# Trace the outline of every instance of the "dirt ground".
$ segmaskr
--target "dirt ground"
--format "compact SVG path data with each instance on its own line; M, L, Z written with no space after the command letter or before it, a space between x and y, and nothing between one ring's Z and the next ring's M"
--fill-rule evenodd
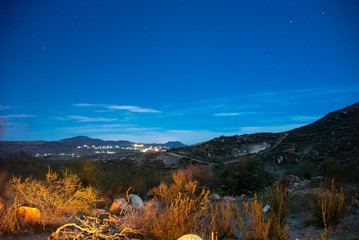
M13 237L9 237L1 238L0 236L0 239L5 240L46 240L50 234L33 234L35 235L21 236Z
M357 203L348 211L335 227L330 227L328 230L328 238L334 240L344 240L342 239L351 240L359 240L359 204ZM291 216L288 220L288 225L290 228L288 231L289 239L308 240L312 239L316 239L325 231L324 228L318 227L313 226L313 219L312 215L308 212L300 214Z

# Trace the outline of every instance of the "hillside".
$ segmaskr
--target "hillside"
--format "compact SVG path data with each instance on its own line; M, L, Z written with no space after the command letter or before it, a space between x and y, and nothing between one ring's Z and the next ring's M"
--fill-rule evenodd
M303 160L320 160L332 158L342 161L354 161L359 163L359 102L342 109L329 113L324 117L313 123L290 131L279 133L262 133L239 135L227 137L222 136L203 143L197 144L191 146L170 150L174 153L208 162L225 162L232 161L240 157L251 154L255 154L259 155L268 163L278 163L282 164L299 162Z

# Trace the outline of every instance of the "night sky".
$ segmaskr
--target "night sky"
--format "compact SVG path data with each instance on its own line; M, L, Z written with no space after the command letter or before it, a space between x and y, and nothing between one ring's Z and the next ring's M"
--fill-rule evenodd
M74 0L35 1L1 0L0 8L0 117L7 122L2 140L56 140L81 135L108 140L126 140L149 143L176 140L189 144L209 140L215 137L258 132L277 132L289 130L313 122L326 114L359 101L359 1L302 1L267 1L208 1L133 0L109 1Z

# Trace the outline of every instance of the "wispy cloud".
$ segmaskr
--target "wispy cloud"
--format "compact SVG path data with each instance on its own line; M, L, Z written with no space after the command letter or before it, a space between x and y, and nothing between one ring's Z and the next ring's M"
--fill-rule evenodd
M237 116L244 115L259 114L256 112L236 112L232 113L221 113L213 114L213 116Z
M76 121L83 122L113 122L119 120L115 118L95 118L83 116L68 116L69 119L78 120Z
M83 107L102 107L106 105L101 104L93 104L83 103L79 103L77 104L72 104L72 106Z
M154 109L142 108L135 106L128 106L112 105L109 105L105 106L109 109L120 110L128 110L132 112L150 113L161 113L161 111L155 110Z
M0 118L8 119L11 118L25 118L36 117L36 115L24 114L16 114L12 115L6 115L0 116Z
M0 110L5 110L11 108L10 106L6 105L0 105Z
M116 105L98 104L80 103L76 104L71 105L73 106L80 107L92 107L103 108L111 110L127 110L131 112L144 113L159 113L163 112L158 110L147 108L142 108L137 106L125 105Z
M147 134L155 134L155 131L160 130L157 128L141 127L137 127L137 125L131 124L104 124L96 125L93 124L89 125L71 127L67 127L61 128L62 131L66 131L74 133L83 134L104 133L120 134L118 133L126 134L132 134L136 133Z
M164 143L168 141L180 141L186 144L193 144L210 140L217 137L222 136L229 136L246 134L262 132L281 132L288 131L302 126L305 124L291 124L293 125L269 126L258 126L244 127L240 128L236 131L222 131L200 130L172 130L156 129L152 129L153 131L124 132L104 132L98 131L98 135L92 136L94 137L107 140L127 140L135 142L150 143Z

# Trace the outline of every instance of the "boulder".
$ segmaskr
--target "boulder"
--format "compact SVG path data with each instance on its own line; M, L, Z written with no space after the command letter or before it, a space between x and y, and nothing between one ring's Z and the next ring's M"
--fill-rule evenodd
M117 198L119 199L115 199L112 204L110 208L110 212L112 213L117 212L126 212L130 210L130 209L125 199L123 198Z
M39 209L36 208L23 206L17 209L17 215L19 218L22 224L26 225L31 224L37 224L41 222L41 215Z
M224 199L222 200L232 202L236 201L236 199L234 197L226 196L222 198Z
M221 199L219 195L217 194L212 194L208 196L208 199L211 200L220 200Z
M275 184L274 182L274 186L278 186L281 189L287 192L292 192L295 188L296 185L301 182L299 178L293 175L284 175L286 176L282 176Z
M138 196L134 194L130 194L129 197L129 202L134 209L139 210L144 206L142 199Z

